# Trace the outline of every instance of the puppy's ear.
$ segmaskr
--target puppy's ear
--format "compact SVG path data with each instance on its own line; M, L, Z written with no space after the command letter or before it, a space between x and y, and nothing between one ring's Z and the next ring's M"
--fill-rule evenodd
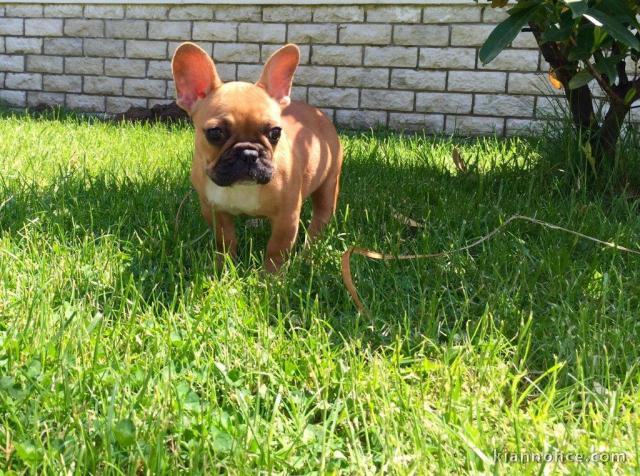
M176 103L190 115L194 112L196 101L203 98L211 91L220 87L223 84L218 75L213 61L205 51L194 43L186 42L178 47L174 54L172 61L172 71L176 89L177 100Z
M289 105L291 101L290 96L292 84L293 76L299 62L300 54L299 48L293 44L287 44L273 53L266 63L260 78L256 84L260 87L264 88L268 93L272 97L283 107Z

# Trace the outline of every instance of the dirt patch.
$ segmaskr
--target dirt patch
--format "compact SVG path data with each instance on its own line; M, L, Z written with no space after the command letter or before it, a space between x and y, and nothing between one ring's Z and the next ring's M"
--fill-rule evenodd
M41 103L33 107L29 107L29 112L33 114L40 115L53 114L60 109L59 107Z
M107 119L116 122L126 121L129 122L150 122L171 123L183 121L190 122L189 116L174 102L163 104L158 104L149 109L142 107L131 107L126 112L113 115ZM73 111L69 111L59 106L55 106L42 103L28 108L29 113L38 116L46 116L57 117L68 113L73 114Z
M139 122L154 122L171 123L179 121L190 121L189 116L174 102L166 104L158 104L149 109L141 107L131 107L128 111L114 116L113 120L118 122L122 121Z

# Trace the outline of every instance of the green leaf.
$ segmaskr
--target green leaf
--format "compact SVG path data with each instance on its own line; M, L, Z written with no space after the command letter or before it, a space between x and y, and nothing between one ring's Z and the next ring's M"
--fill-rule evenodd
M589 83L593 78L591 73L587 71L579 71L569 82L569 89L576 89L581 87Z
M559 19L557 23L554 22L549 18L545 16L546 14L544 9L540 9L539 12L532 20L544 27L543 38L544 41L560 42L567 41L574 32L576 27L576 23L572 15L571 11L567 9L559 14Z
M591 167L593 173L596 174L596 164L595 159L593 155L591 144L588 142L581 148L583 148L583 152L587 161Z
M288 359L283 362L283 369L286 375L291 376L292 376L296 373L297 369L297 367L294 362Z
M595 28L589 24L583 24L578 32L576 40L577 45L569 51L568 57L569 61L586 60L591 57L595 40Z
M607 79L610 84L614 84L618 77L618 73L616 67L619 62L618 58L612 57L605 57L600 50L594 55L595 61L595 67L598 72L607 76Z
M623 19L620 17L627 17L624 21L630 21L632 24L635 20L635 16L633 12L625 0L606 0L606 2L602 2L597 6L601 9L606 13L617 16L619 19Z
M590 8L583 16L586 18L597 26L600 26L615 39L628 46L633 49L640 50L640 41L633 35L629 29L612 17L594 8Z
M41 455L37 447L30 442L18 442L14 443L16 453L20 459L26 463L34 463L40 460Z
M611 39L610 35L602 28L594 28L594 49L605 47L606 42ZM606 46L610 47L610 45L606 45Z
M202 408L198 394L190 390L184 397L182 404L185 410L196 413L200 412Z
M428 373L431 372L435 371L441 368L441 364L433 360L432 360L425 358L422 362L422 370Z
M19 383L17 383L13 377L8 376L4 376L0 377L0 395L4 392L13 399L20 400L26 396L26 392Z
M535 2L527 9L520 10L514 13L507 19L498 25L492 32L480 50L479 57L483 64L487 64L491 61L514 40L541 4L541 0Z
M631 105L635 100L637 96L637 89L633 88L629 90L625 96L624 101L625 105Z
M546 0L520 0L513 5L513 6L507 13L512 16L516 14L534 7L538 6ZM445 3L447 2L442 2Z
M115 439L120 446L125 447L131 446L135 441L136 436L136 432L135 425L131 419L123 419L118 422L115 426L113 431Z
M29 365L29 366L26 373L29 378L34 379L41 375L42 371L42 366L40 361L38 360L33 360Z
M588 9L588 5L586 1L582 0L565 0L565 2L571 10L574 19L582 16Z
M573 25L567 25L560 28L554 25L550 25L550 27L543 33L542 38L545 42L559 42L566 41L570 37L573 30Z
M212 427L210 431L212 436L212 446L213 450L217 453L228 453L232 450L233 446L233 439L230 434L215 427Z

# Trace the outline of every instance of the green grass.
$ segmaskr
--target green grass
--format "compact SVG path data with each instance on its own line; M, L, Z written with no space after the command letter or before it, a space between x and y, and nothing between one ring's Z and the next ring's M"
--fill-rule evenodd
M207 232L193 193L183 208L176 231L176 211L189 186L192 134L187 126L117 125L70 117L44 118L5 115L0 118L0 466L3 472L138 474L148 473L415 474L494 472L498 474L604 473L636 472L639 459L640 259L561 233L521 222L469 252L437 260L381 263L354 256L352 270L370 314L358 315L340 280L340 253L353 244L396 253L422 253L453 249L491 231L514 212L536 217L630 247L640 247L639 201L572 190L569 180L551 166L543 143L518 139L459 140L378 133L344 133L345 160L339 209L324 238L305 255L299 244L283 275L273 278L261 273L262 253L268 237L268 226L251 227L239 219L239 261L214 274L213 235ZM532 454L620 452L627 461L593 462L507 463L493 455L504 451ZM456 145L469 164L469 174L456 174L450 156ZM422 229L410 229L394 217L394 210L428 225Z

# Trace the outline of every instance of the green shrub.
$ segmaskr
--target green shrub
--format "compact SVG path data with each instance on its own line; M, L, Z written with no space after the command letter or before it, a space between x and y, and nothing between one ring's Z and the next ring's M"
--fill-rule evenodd
M595 176L610 174L615 167L616 148L619 141L623 124L633 106L640 98L640 77L638 73L638 62L640 55L640 39L638 17L640 13L640 3L636 0L520 0L508 10L509 17L496 27L480 50L480 60L485 64L493 60L526 26L533 34L544 58L552 66L551 75L561 83L570 107L572 121L584 139L585 155ZM607 106L606 113L600 116L595 111L593 90L589 86L595 80L604 93ZM508 0L492 0L491 7L505 7ZM629 73L629 65L634 65L632 73Z

